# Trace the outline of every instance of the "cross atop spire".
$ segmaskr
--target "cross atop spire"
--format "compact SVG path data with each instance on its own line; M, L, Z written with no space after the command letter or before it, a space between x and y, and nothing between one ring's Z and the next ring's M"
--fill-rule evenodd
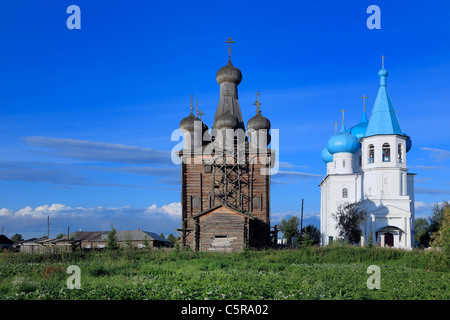
M335 128L335 134L337 134L337 127L338 123L336 122L333 124Z
M199 109L199 100L197 100L197 107L196 112L197 116L201 121L201 116L204 115L206 115L200 110Z
M259 106L262 104L259 102L259 97L260 95L259 90L256 95L257 95L257 99L253 105L256 105L256 111L257 113L261 113L260 108L259 110Z
M225 40L225 43L229 43L229 49L228 47L229 55L229 60L231 60L231 52L232 54L231 48L231 44L236 42L231 40L233 39L230 37L229 38L226 42Z
M347 112L347 110L346 112L343 108L340 112L342 113L342 125L344 125L344 113Z
M365 108L366 110L366 106L365 102L366 98L367 98L369 97L364 94L361 98L363 99L363 108L364 112L366 111Z
M384 68L384 60L385 56L383 55L381 56L382 60L382 68Z
M191 113L193 113L193 107L194 109L193 104L193 95L191 92L191 103L190 107L191 109Z

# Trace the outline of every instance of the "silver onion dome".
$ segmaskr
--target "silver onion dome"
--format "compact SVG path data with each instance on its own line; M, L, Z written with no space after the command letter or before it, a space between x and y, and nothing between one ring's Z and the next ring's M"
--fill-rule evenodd
M216 80L220 85L224 82L232 82L236 84L237 85L241 82L242 78L242 74L240 70L232 65L231 60L229 60L226 66L223 67L219 69L216 75Z
M195 117L193 113L191 112L189 116L184 118L180 121L180 128L184 133L189 132L194 132L195 125L195 121L199 121L200 120L196 117Z
M249 120L247 124L247 128L250 129L256 130L265 129L268 131L270 130L271 126L270 120L263 116L262 117L261 111L258 111L256 115L250 119Z
M225 112L227 113L223 113L218 116L217 117L215 121L215 125L218 130L225 129L236 129L239 125L239 121L237 117L233 115L229 112Z

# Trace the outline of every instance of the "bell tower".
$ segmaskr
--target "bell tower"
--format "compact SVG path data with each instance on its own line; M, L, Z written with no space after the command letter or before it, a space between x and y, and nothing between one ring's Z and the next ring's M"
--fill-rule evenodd
M231 44L236 42L230 38L225 42L229 44L228 63L217 71L216 78L220 88L219 100L211 130L198 116L194 116L191 97L191 113L179 123L185 137L184 149L178 154L182 161L182 225L179 230L182 237L182 246L204 251L219 251L241 250L245 247L266 247L271 245L270 216L270 171L274 157L273 151L267 148L270 141L270 121L261 114L258 91L256 103L258 113L248 121L246 131L238 99L238 86L242 79L242 72L231 63Z

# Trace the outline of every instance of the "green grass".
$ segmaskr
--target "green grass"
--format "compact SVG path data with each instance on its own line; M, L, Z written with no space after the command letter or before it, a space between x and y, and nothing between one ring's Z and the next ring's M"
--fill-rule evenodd
M44 255L34 255L15 253L0 253L0 299L195 299L249 299L253 300L270 299L292 300L299 299L450 299L450 268L441 253L389 249L336 246L321 248L316 247L291 250L246 251L239 253L208 253L173 250L127 251L96 253L79 253ZM65 272L69 265L79 265L81 272L81 289L69 290L65 284L70 275ZM368 290L366 283L370 275L366 272L369 265L378 265L381 270L381 289Z

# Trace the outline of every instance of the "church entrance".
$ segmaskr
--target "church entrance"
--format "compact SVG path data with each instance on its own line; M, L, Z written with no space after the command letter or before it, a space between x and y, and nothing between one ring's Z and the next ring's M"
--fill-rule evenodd
M383 234L385 235L385 245L391 247L395 246L394 245L394 238L393 234L388 232L388 233Z

